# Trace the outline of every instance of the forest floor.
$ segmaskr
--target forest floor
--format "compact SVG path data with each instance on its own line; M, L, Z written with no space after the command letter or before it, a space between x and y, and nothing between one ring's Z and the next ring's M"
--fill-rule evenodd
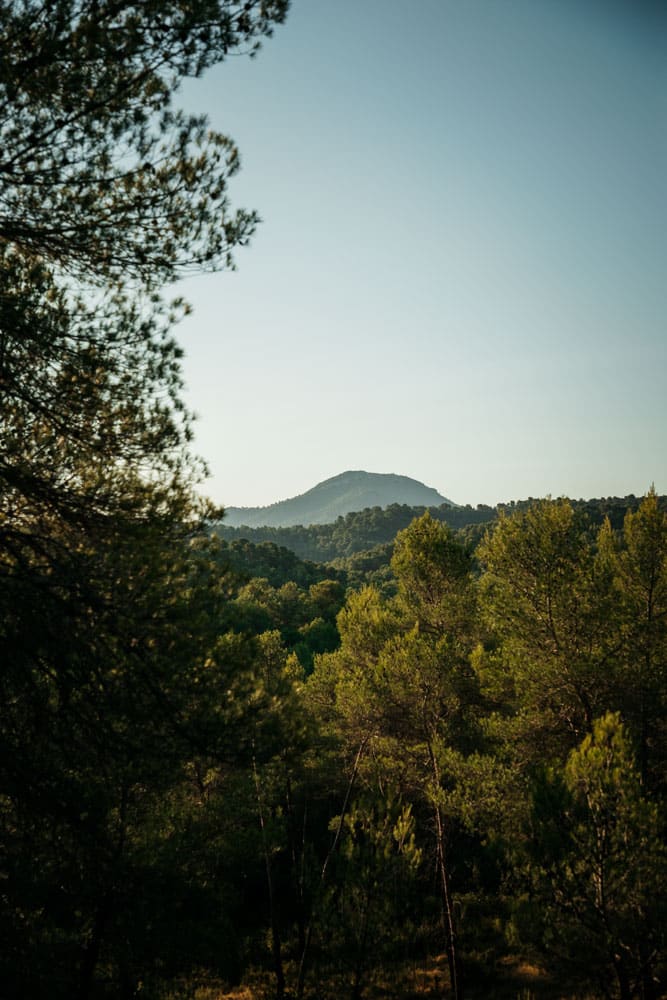
M510 956L498 963L493 969L471 968L466 989L466 1000L594 1000L594 993L579 990L572 984L559 983L543 969L527 960ZM433 957L426 965L395 969L386 977L375 976L363 987L362 1000L446 1000L450 996L448 972L445 955ZM221 987L205 986L195 992L195 1000L275 1000L275 984L271 976L263 972L249 977L247 984L232 990L225 990ZM351 983L342 978L324 983L308 983L305 992L306 1000L345 1000L353 994ZM292 994L286 989L285 1000L290 1000Z

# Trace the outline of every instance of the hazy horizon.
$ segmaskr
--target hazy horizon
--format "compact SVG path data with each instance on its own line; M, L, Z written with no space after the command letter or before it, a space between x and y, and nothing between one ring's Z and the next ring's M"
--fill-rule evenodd
M199 414L195 445L212 469L207 491L217 502L232 506L263 506L294 496L347 469L397 473L422 481L462 505L550 495L583 498L667 490L667 340L664 330L667 301L667 142L665 133L667 8L649 0L625 3L470 0L466 5L427 0L409 9L401 2L296 0L287 20L254 60L235 58L184 89L183 102L238 142L243 168L230 187L232 204L257 208L263 220L250 247L237 252L237 272L191 278L177 286L195 308L177 332L186 352L187 404Z
M257 504L226 504L225 508L240 510L253 510L274 507L286 501L292 500L311 492L314 488L349 472L368 472L373 475L403 476L395 471L389 472L378 470L360 470L346 469L340 473L313 484L300 493L278 498L267 503ZM457 506L464 507L468 505L474 507L481 505L493 507L514 501L521 501L533 499L543 499L546 495L507 496L500 498L493 502L479 501L474 502L467 500L462 502L453 497L449 496L435 484L418 480L413 477L403 477L410 478L428 488L436 490L443 498L443 502L450 502ZM587 496L567 496L572 500L582 500L605 499L612 496L622 499L628 496L642 497L646 495L654 484L650 484L643 490L622 494L603 494ZM568 495L562 493L550 495L555 499Z

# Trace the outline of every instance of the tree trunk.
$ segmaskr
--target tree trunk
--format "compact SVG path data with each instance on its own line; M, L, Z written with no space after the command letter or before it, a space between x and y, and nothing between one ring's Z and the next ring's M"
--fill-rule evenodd
M463 1000L464 996L463 978L457 943L457 936L453 908L453 903L446 860L444 823L440 809L436 806L434 814L437 841L436 848L441 900L446 939L446 950L453 1000Z
M453 902L447 865L445 827L443 816L437 798L440 793L441 785L438 760L432 743L429 738L428 749L433 781L433 802L436 839L436 848L437 866L446 943L446 950L453 1000L463 1000L464 996L463 975L457 945L457 935L454 916Z
M625 966L621 957L617 955L614 957L613 962L619 986L619 1000L632 1000L632 992L630 986L629 980Z
M653 975L653 966L655 957L646 945L640 945L640 955L642 963L641 974L641 1000L658 1000L655 981Z
M253 758L253 770L255 782L257 804L266 873L270 923L271 927L271 942L272 954L276 984L276 1000L283 1000L285 989L285 980L282 959L281 942L275 906L271 862L268 848L259 780L256 764Z
M326 880L327 870L331 859L337 850L342 833L345 818L361 760L367 744L369 737L364 737L358 749L344 799L340 816L334 839L325 858L320 875L320 891L323 887ZM310 946L312 939L313 922L311 916L306 929L304 945L300 958L296 989L296 1000L303 1000L303 996L305 984L305 975Z
M84 947L80 967L78 1000L88 1000L91 994L93 980L99 957L100 949L105 929L111 914L111 895L106 895L99 904L95 916L90 936Z
M286 802L288 821L288 832L290 844L290 851L295 882L297 903L296 914L298 949L299 954L303 953L306 938L305 899L304 887L305 883L305 852L307 807L304 802L303 816L299 831L297 831L296 820L292 796L291 782L288 775L286 789Z

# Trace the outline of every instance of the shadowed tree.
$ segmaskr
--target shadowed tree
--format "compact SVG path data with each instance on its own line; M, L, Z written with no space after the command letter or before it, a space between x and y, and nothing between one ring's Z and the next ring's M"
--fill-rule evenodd
M88 281L137 277L153 285L175 275L182 266L216 266L230 259L231 248L248 239L256 220L253 212L230 213L226 182L238 167L238 153L232 141L209 130L205 118L185 115L171 106L180 79L198 74L233 53L254 50L259 39L286 15L287 0L188 0L181 2L114 0L25 0L3 4L0 14L0 242L18 249L25 258L47 258Z
M537 889L547 893L547 928L555 946L582 976L597 975L607 997L612 995L608 975L613 971L621 1000L652 1000L663 994L655 974L665 960L665 894L667 874L667 858L656 806L642 795L640 778L629 741L617 714L608 714L594 723L593 731L570 755L564 768L548 772L536 789L534 811L533 872Z
M227 186L239 163L233 141L210 131L204 118L182 114L171 103L179 82L235 52L250 51L287 12L284 0L167 2L107 0L20 0L0 5L0 644L2 712L0 716L0 841L6 865L0 916L3 932L3 988L8 996L90 996L100 976L132 996L131 962L119 958L129 945L118 928L138 927L142 891L167 913L185 888L177 871L171 900L153 891L161 882L149 860L176 817L158 822L159 804L174 799L187 759L199 750L227 759L249 755L239 720L264 704L255 676L253 645L237 638L218 638L228 595L219 571L189 543L208 508L192 491L203 470L189 452L190 425L180 399L179 349L169 331L185 306L162 304L158 288L187 270L232 265L231 249L247 242L256 222L255 213L230 209ZM146 969L165 960L165 942L148 946L149 928L141 942Z

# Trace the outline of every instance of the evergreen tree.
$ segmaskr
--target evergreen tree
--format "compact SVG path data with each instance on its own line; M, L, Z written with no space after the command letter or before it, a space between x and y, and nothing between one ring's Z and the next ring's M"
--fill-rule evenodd
M472 622L474 602L469 556L453 540L448 528L425 514L398 535L392 565L398 581L398 596L387 603L371 587L351 596L338 619L341 649L318 660L310 691L323 707L322 718L333 723L348 759L354 756L365 786L402 795L413 805L420 843L436 874L452 994L458 1000L464 996L463 967L458 941L459 931L452 874L460 799L455 790L465 767L465 758L474 746L476 682L468 660L473 642Z
M595 717L613 705L618 638L611 570L606 559L595 557L594 536L585 517L575 511L567 500L544 500L500 518L477 551L484 571L481 581L481 604L487 628L493 639L489 681L510 700L516 718L514 735L529 755L531 745L540 758L549 753L562 757L590 731Z
M665 725L667 706L667 514L660 510L655 490L651 489L636 511L626 513L620 545L608 532L606 549L612 569L621 625L621 669L624 682L623 701L619 706L637 742L639 766L642 783L647 789L664 797L667 792L667 729Z
M189 452L190 425L180 399L179 351L170 329L186 306L161 302L160 287L188 269L230 265L232 248L247 242L256 221L253 213L231 211L226 184L239 165L233 141L210 131L204 118L184 115L171 104L179 83L232 53L251 49L286 15L285 0L143 3L109 0L21 0L0 5L0 663L0 848L5 859L1 909L3 992L9 997L89 997L104 983L117 995L132 996L138 986L189 971L206 950L176 947L167 916L206 898L205 913L221 906L214 892L192 889L186 867L164 848L170 837L184 837L186 772L199 754L240 767L251 759L247 734L256 732L262 713L272 727L254 645L237 635L220 636L229 587L215 562L193 542L196 526L208 512L192 491L203 470Z
M564 768L549 771L536 790L534 813L533 869L537 890L547 893L547 930L554 951L576 968L580 980L595 976L608 996L610 974L615 976L621 1000L652 1000L663 994L656 975L665 960L665 902L667 859L656 806L643 796L631 746L618 715L610 713L595 721L592 733L571 753Z

